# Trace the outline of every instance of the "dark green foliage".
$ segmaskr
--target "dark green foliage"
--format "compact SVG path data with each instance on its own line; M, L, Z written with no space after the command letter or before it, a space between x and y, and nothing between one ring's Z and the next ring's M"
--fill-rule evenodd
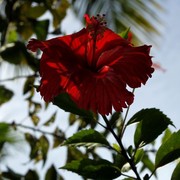
M129 121L128 124L133 124L131 123L139 122L136 129L134 137L134 142L136 147L143 146L155 140L168 126L169 125L173 125L169 118L165 115L159 110L154 108L150 109L144 109L135 114Z
M14 95L13 91L12 91L8 89L4 87L6 86L0 85L0 106L5 103L9 101L13 96Z
M65 166L61 167L61 169L66 169L79 174L80 175L86 178L90 178L100 180L108 180L116 178L120 176L121 174L120 169L117 167L112 163L106 160L102 159L97 161L89 159L83 159L74 161L71 162L66 164Z
M180 129L178 132L174 132L168 139L168 140L163 143L158 150L156 156L155 163L155 167L157 168L165 165L171 162L180 157Z
M75 104L67 93L61 93L61 94L54 98L54 100L53 104L57 105L60 108L68 112L70 112L74 114L79 115L87 119L93 120L94 117L92 112L83 110L84 109L79 109L76 104Z
M79 132L78 132L71 137L66 140L63 144L64 145L81 146L91 146L102 145L109 146L109 144L107 140L105 139L103 135L96 131L92 129L88 129L90 130L83 130Z

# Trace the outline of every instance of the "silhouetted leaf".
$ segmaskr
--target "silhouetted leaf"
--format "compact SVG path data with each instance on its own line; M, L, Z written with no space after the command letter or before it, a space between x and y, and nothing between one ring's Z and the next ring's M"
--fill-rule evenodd
M6 88L4 87L6 86L0 85L0 106L5 103L7 102L13 97L14 93L10 90Z
M57 180L58 175L55 167L54 166L53 164L47 171L45 176L45 180Z
M82 159L80 160L76 160L66 164L65 166L61 167L61 169L65 169L76 173L86 178L96 179L103 180L107 180L116 178L120 176L121 174L120 169L112 163L106 160L102 159L97 161L89 159Z
M134 122L139 122L136 128L135 134L134 137L134 142L136 147L142 146L155 140L168 126L169 125L173 125L173 124L170 119L159 110L154 108L150 108L152 109L144 109L138 112L132 117L128 123L129 124L136 123Z
M18 180L20 180L23 176L15 172L11 169L8 167L7 166L7 171L3 172L2 171L2 176L7 179Z
M96 131L92 129L88 129L90 130L83 130L74 134L74 135L67 139L63 144L64 145L81 146L85 146L89 147L93 146L102 145L109 146L109 143L108 142L103 135Z
M74 114L76 114L89 119L93 119L93 113L89 111L86 111L82 109L79 109L76 104L75 104L67 93L61 93L61 94L54 98L54 100L53 104L57 105L60 108L68 112L70 112Z
M178 132L174 132L171 136L171 137L168 138L166 142L161 145L157 152L155 160L155 167L157 168L165 165L171 162L180 157L180 129Z
M48 32L49 24L49 20L44 20L40 21L33 21L33 27L34 31L37 36L38 39L41 40L45 40L47 36Z
M121 154L119 153L115 153L117 154L113 154L114 164L118 167L119 167L120 170L127 162L126 158Z
M30 170L29 170L25 176L24 179L27 180L39 180L39 177L36 171Z
M10 43L5 46L2 46L4 47L0 49L0 54L3 59L4 60L12 64L13 64L17 65L23 63L21 62L25 62L25 55L24 51L26 51L26 49L23 43L19 42L14 42L16 43Z

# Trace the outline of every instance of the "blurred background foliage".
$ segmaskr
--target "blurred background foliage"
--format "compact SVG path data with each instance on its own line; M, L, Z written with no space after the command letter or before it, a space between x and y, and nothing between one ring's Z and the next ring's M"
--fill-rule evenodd
M14 112L14 119L10 122L5 119L1 119L0 128L0 168L0 179L14 179L37 180L44 176L44 180L57 179L64 179L63 175L59 174L58 168L53 164L47 169L43 175L36 171L35 168L27 169L25 174L16 173L16 167L13 168L3 164L3 157L6 156L5 147L9 144L13 144L12 148L19 141L15 134L19 132L23 135L23 139L28 143L30 148L29 157L29 163L33 162L35 164L39 162L43 162L42 168L44 167L49 154L53 149L58 148L61 143L66 139L66 132L61 129L56 122L61 125L60 119L57 119L57 112L52 112L50 119L42 119L40 113L47 110L49 106L36 98L35 99L36 91L35 85L38 84L39 76L38 72L39 64L39 53L33 54L27 51L26 46L27 42L32 36L42 40L46 40L50 34L55 36L62 35L62 22L65 18L69 9L74 12L76 18L84 23L83 14L95 15L99 13L105 13L107 22L109 27L118 33L130 27L133 34L133 43L139 43L143 40L139 37L143 36L151 40L160 34L155 24L162 23L157 14L158 11L164 11L160 3L154 0L140 1L142 0L90 0L88 1L82 0L0 0L0 89L0 108L8 103L16 95L12 86L10 89L7 85L8 82L14 82L14 86L18 86L22 83L16 83L22 80L23 84L19 89L27 104L27 115L30 119L31 123L28 121L19 122L16 118L16 112ZM97 160L100 156L94 148L81 151L80 149L68 147L66 162L83 157L92 156ZM72 126L76 123L78 123L77 131L86 127L96 128L98 116L95 122L73 114L69 114L69 126ZM120 131L120 127L122 118L120 113L114 113L109 119L110 122L117 131ZM142 161L142 171L147 167L151 172L153 169L153 164L147 155L144 155ZM121 157L113 154L114 162L119 161ZM104 130L103 135L108 136L108 131ZM68 26L71 27L71 21ZM43 130L45 126L47 131ZM5 64L7 68L3 68ZM39 129L39 123L41 125Z

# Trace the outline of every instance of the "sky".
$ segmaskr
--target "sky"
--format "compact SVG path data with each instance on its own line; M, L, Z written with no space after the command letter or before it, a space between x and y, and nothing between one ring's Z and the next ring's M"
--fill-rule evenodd
M180 129L180 116L179 118L180 106L179 104L180 100L180 80L179 76L180 68L180 59L179 55L180 49L180 23L179 19L180 15L180 0L160 0L157 2L163 2L166 11L162 13L161 17L165 26L162 29L162 36L159 41L158 46L153 45L151 41L145 41L145 44L152 44L152 53L154 61L160 63L162 67L167 70L164 72L158 70L154 73L152 78L149 80L145 86L143 86L135 91L135 100L131 108L128 116L129 118L135 113L143 108L150 108L154 107L159 109L171 119L176 127L171 129L174 131ZM24 118L26 118L27 112L22 110L27 108L27 106L19 90L20 85L19 83L17 87L13 85L13 89L16 91L16 95L13 100L0 108L0 115L1 113L0 121L6 119L11 122L14 117L14 112L16 112L16 119L19 119L19 121L23 121ZM69 10L67 19L63 23L63 29L67 34L72 33L82 28L82 24L74 18L73 14ZM61 148L54 151L50 156L49 160L49 164L59 157L59 160L55 164L59 167L63 165L64 157L60 155L65 153L65 148ZM159 179L169 180L174 167L173 163L158 170ZM65 171L63 171L65 179L69 180L73 178L73 180L82 180L78 175ZM63 123L62 128L66 129L68 124L64 121L68 118L68 114L62 111L58 114L63 114ZM17 151L17 156L24 162L28 160L22 154L18 154L18 148ZM17 163L16 159L14 162L7 160L7 164L10 163L15 166ZM131 134L131 130L130 129L127 133L127 143ZM74 129L67 130L69 137ZM24 165L19 165L18 170L21 171ZM53 105L51 111L55 111L56 109ZM71 27L69 27L69 21L75 23L71 23ZM12 84L10 83L7 85L12 88ZM23 150L28 152L28 147ZM11 110L9 110L9 106L12 106ZM37 93L37 98L41 98L40 97ZM45 116L48 116L48 112L47 112ZM23 103L19 103L20 100Z

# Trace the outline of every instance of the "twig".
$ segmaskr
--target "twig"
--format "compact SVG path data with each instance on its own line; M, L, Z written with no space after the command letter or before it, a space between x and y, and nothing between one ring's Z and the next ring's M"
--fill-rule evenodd
M137 180L141 180L141 179L138 173L135 165L132 159L130 158L129 157L127 154L125 149L120 138L118 138L118 137L112 128L106 116L102 116L106 124L108 129L114 137L118 143L121 149L121 150L122 155L126 158L127 161L130 165L135 174L136 174Z
M35 73L35 74L30 75L26 75L18 76L6 79L0 80L0 82L4 82L11 81L18 79L24 78L37 77L39 76Z
M28 126L26 125L18 124L14 122L10 124L11 126L16 128L17 127L21 127L27 129L28 129L39 132L43 134L54 136L54 137L63 139L64 141L65 139L63 135L61 135L54 133L49 132L41 130L42 129L36 129L38 128Z

